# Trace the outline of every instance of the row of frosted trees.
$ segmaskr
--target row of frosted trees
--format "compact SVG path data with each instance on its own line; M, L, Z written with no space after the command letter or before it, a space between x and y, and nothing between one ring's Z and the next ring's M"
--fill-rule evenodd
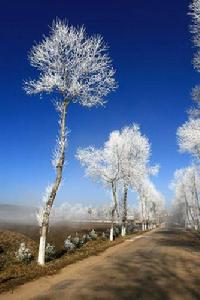
M135 124L129 127L126 127L120 131L116 131L112 132L102 148L98 149L91 147L83 149L79 149L77 153L77 157L86 169L86 175L87 175L111 190L113 206L111 213L111 217L110 240L113 241L113 228L115 219L118 212L118 194L122 193L122 236L126 235L127 221L128 190L134 190L138 195L140 200L142 219L142 225L144 230L150 227L154 221L156 224L156 219L159 213L163 199L160 193L156 189L150 180L149 176L158 173L158 166L150 167L149 165L150 153L150 145L148 139L141 134L139 126Z
M200 171L198 166L193 165L186 168L180 169L175 172L174 178L172 184L171 182L171 187L174 191L175 195L174 212L175 216L179 223L187 228L193 228L196 230L200 230L200 197L199 199L200 191Z
M105 104L104 98L110 92L116 89L117 85L114 78L115 71L112 66L108 52L103 40L99 35L88 37L84 27L75 28L57 19L53 24L49 36L44 37L41 42L33 47L29 55L30 64L39 71L38 79L26 81L24 88L28 95L38 94L41 96L43 93L52 94L56 101L54 101L55 107L59 114L59 132L52 162L55 169L56 175L55 181L47 187L43 200L43 204L38 215L38 219L40 227L40 241L39 248L38 263L42 265L45 263L45 250L50 216L56 195L62 180L65 157L65 153L67 138L66 116L70 105L78 103L83 106L87 107L100 106ZM158 213L162 197L156 190L154 186L150 181L149 176L156 172L157 167L149 168L150 145L146 137L142 136L137 125L132 126L125 128L120 132L116 131L112 133L102 149L96 149L92 147L85 149L79 149L77 157L86 168L86 173L96 180L102 182L105 186L110 188L112 192L113 205L111 215L111 219L112 223L110 233L110 239L113 240L113 225L118 207L117 195L119 190L123 191L123 201L122 234L125 235L127 220L127 197L129 188L135 190L139 196L142 209L143 223L145 229L153 215L155 219Z
M200 158L200 86L195 86L192 91L192 96L194 101L194 105L188 112L188 120L177 130L178 142L180 151L189 153L192 157L192 164L188 167L177 170L174 175L174 179L170 187L175 191L174 212L180 223L185 224L186 228L200 229L200 164L199 166ZM193 63L195 69L200 73L200 0L193 0L190 6L189 13L192 17L191 34L192 32L194 46L198 49L194 56Z

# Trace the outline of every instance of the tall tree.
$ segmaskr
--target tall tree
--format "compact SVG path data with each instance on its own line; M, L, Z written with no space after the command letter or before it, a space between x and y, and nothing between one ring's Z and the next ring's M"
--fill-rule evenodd
M178 128L177 133L179 148L181 152L187 152L193 155L195 158L200 159L200 119L191 119L186 122L180 127Z
M110 58L107 53L107 48L101 36L96 36L88 37L84 27L76 28L67 24L61 20L57 20L52 24L50 35L43 38L42 42L34 46L31 51L29 56L30 64L39 71L39 78L36 80L25 81L25 91L29 94L55 93L60 98L55 105L60 114L60 121L59 119L60 130L54 155L53 164L56 170L56 178L54 183L48 187L45 197L44 207L40 210L39 219L41 230L38 263L42 265L45 263L45 249L50 213L60 184L62 179L63 168L65 160L66 136L66 117L69 104L74 103L78 103L83 106L88 107L103 105L105 102L103 98L111 91L117 87L114 78L115 72L112 67Z
M146 171L149 160L150 152L150 144L148 140L145 136L141 134L140 127L136 124L131 125L133 126L123 128L120 133L119 131L118 133L120 137L123 149L122 156L120 168L120 180L122 191L123 196L122 203L122 233L121 231L122 236L126 235L127 219L127 213L128 191L130 188L136 190L138 183L143 180L146 175Z
M189 226L199 230L200 226L200 201L199 197L200 191L199 186L200 188L200 172L198 166L193 165L186 168L180 169L175 171L173 182L172 180L171 187L174 191L175 197L174 202L179 208L179 214L181 214L181 219L184 223L186 228Z
M120 168L123 150L123 146L120 140L120 136L116 131L110 134L109 140L105 143L103 148L99 149L95 149L94 147L90 147L83 149L78 149L77 153L77 157L80 161L82 165L86 167L86 175L92 178L96 181L102 183L105 187L110 189L112 194L112 199L113 205L111 211L111 218L110 237L110 241L113 241L114 222L118 207L117 190L117 185L120 179Z
M185 224L187 227L187 223L191 223L195 224L198 217L194 215L198 212L199 201L197 200L198 196L195 178L198 178L197 174L197 170L193 167L189 167L175 171L174 179L171 185L175 192L175 202L179 207L182 214L182 210L184 207ZM200 160L200 86L198 85L192 89L192 95L193 99L196 105L189 110L189 119L183 125L178 128L177 133L179 148L181 152L187 152L191 154L195 159ZM192 0L189 9L189 14L192 18L192 23L190 27L193 39L193 43L197 50L194 56L193 63L194 68L200 73L200 0ZM191 204L195 198L196 205Z
M144 179L140 186L139 191L138 189L140 204L141 209L142 225L142 229L145 230L150 228L154 225L158 224L159 222L159 217L162 210L164 206L164 198L162 194L158 191L157 190L153 183L148 179L150 178L145 178L147 179Z
M192 93L193 100L195 101L196 106L189 110L189 120L184 123L177 131L178 141L181 152L188 152L195 156L196 158L200 159L200 101L200 88L197 84L197 86L193 88ZM193 43L197 50L194 56L193 63L194 68L200 73L200 0L192 0L189 9L189 14L192 18L192 23L190 27L193 39Z
M184 123L177 131L179 147L182 152L188 152L195 156L196 158L200 159L200 100L200 86L198 85L192 89L192 97L196 105L189 110L189 120ZM193 61L193 65L197 72L200 72L200 0L192 0L189 9L189 14L192 18L192 23L190 27L193 39L193 43L197 50L194 56Z
M192 0L190 5L189 8L189 15L191 15L192 19L192 23L190 27L193 39L193 43L197 50L195 54L194 55L193 61L193 65L195 69L198 72L200 72L200 0ZM193 117L199 117L200 109L200 87L198 84L192 91L193 100L195 101L196 105L196 107L190 110L190 115Z

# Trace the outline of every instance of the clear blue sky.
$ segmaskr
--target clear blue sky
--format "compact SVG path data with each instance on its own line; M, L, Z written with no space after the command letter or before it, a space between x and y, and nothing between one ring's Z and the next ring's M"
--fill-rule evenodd
M41 100L38 96L28 97L22 89L23 80L34 76L34 72L27 59L27 53L35 42L40 41L43 34L47 34L52 21L56 17L65 18L73 25L85 24L88 34L101 33L110 47L110 55L117 71L116 76L120 88L109 96L106 108L96 108L88 110L77 105L72 105L69 110L69 116L67 122L70 130L67 157L68 162L64 174L65 181L56 201L59 205L62 201L93 203L107 200L110 196L88 179L83 177L84 171L74 157L77 147L92 145L101 146L111 131L135 122L141 125L142 132L148 136L152 144L152 163L157 162L162 166L159 176L155 180L156 186L170 199L170 194L168 186L175 169L187 165L190 160L189 156L178 153L178 148L176 142L176 129L187 119L186 110L191 104L190 93L192 87L199 82L199 76L193 69L191 63L194 50L192 46L189 28L190 19L187 14L189 2L182 0L170 0L166 1L154 0L144 0L136 1L132 0L70 1L59 0L55 1L40 0L30 1L6 1L2 0L0 14L0 34L1 40L0 55L1 65L0 80L1 84L0 95L0 121L1 135L0 158L0 184L1 188L0 203L26 203L30 205L37 205L41 199L45 186L53 180L54 176L50 161L57 132L57 116L52 105L50 95Z

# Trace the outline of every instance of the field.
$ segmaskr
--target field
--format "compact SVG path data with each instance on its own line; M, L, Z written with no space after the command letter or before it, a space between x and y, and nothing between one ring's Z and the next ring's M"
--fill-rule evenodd
M13 289L18 285L38 277L56 273L61 268L67 265L92 255L96 255L109 247L113 246L122 242L123 240L120 236L113 242L106 241L101 238L101 233L108 228L109 224L105 223L73 223L72 225L60 223L53 226L50 229L48 237L48 242L56 246L56 257L54 260L47 262L45 266L43 267L38 266L36 262L39 236L38 227L34 225L20 224L3 224L0 228L0 292ZM64 251L63 242L69 234L73 235L77 232L81 235L88 232L94 227L98 235L97 240L88 242L82 247L71 254L67 254ZM15 253L18 249L21 242L25 242L27 247L30 249L34 259L28 264L20 263L16 260Z
M62 249L64 240L66 239L68 235L75 235L77 231L81 236L82 235L91 231L94 227L98 234L100 234L104 231L109 228L109 224L108 223L88 222L89 223L83 222L73 222L71 223L58 223L54 224L49 228L48 241L51 245L51 243L55 245L57 250ZM0 229L7 230L25 235L25 236L38 243L39 237L39 227L36 225L23 224L5 223L0 224Z

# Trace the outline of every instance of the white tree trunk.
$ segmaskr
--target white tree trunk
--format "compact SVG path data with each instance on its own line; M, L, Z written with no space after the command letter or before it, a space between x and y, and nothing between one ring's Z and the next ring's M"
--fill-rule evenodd
M113 241L113 226L111 226L110 231L110 241Z
M113 182L111 183L112 187L112 192L114 205L112 209L111 216L111 221L110 236L110 241L113 241L113 237L114 225L115 214L117 209L117 198L116 191L117 193L116 188L116 181L115 183Z
M121 235L124 236L126 235L127 219L127 200L128 192L128 188L126 184L124 184L124 188L123 203L123 209L122 224Z
M67 100L64 100L60 110L61 115L60 120L60 129L58 157L56 163L56 178L54 183L49 194L43 214L42 226L41 227L41 232L39 248L38 259L38 264L43 265L45 264L45 256L46 240L49 223L49 218L52 207L59 187L62 179L62 173L65 159L66 127L66 117L67 107L69 103Z
M45 226L44 225L41 229L40 243L39 246L38 262L39 265L44 265L45 263L45 253L46 243L47 227Z
M143 221L142 226L142 231L145 231L147 227L146 228L146 223L147 222Z
M121 236L124 237L126 234L126 227L122 224L121 232Z
M141 200L142 217L142 231L145 231L145 224L146 226L145 221L145 215L144 202L142 196L140 200Z
M142 231L146 230L145 229L145 225L143 221L142 223Z

